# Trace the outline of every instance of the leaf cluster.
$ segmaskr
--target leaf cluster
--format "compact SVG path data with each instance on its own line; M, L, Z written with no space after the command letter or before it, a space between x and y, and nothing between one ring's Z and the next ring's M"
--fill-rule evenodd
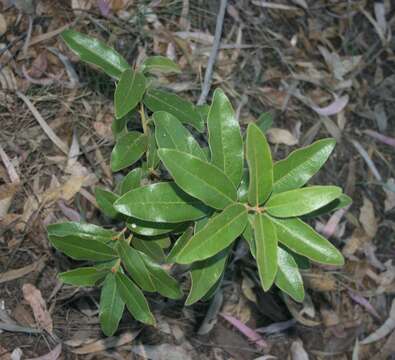
M333 265L342 265L344 261L339 251L304 221L309 218L346 206L352 201L337 186L306 186L308 182L327 160L336 145L334 139L323 139L293 152L285 159L274 162L264 132L271 123L265 115L260 127L251 122L243 134L230 101L222 90L216 89L210 106L198 106L170 92L157 88L154 76L157 72L180 73L178 66L170 60L159 56L148 58L133 70L119 54L99 41L69 29L62 36L71 49L82 59L96 66L118 81L114 98L115 110L113 130L116 141L111 157L111 167L114 172L133 167L113 192L101 189L96 190L97 203L106 216L125 222L125 228L120 231L104 229L95 225L70 222L50 225L48 229L49 238L53 246L73 259L93 261L94 266L75 269L59 275L65 283L81 286L101 285L100 318L104 334L112 335L116 330L125 306L135 319L153 325L155 321L143 292L155 292L172 299L182 298L182 292L176 280L164 270L164 264L185 264L190 266L191 288L185 304L190 305L201 299L208 299L220 284L234 244L239 239L246 241L256 264L262 287L266 292L274 284L298 302L304 299L303 279L299 270L311 261ZM127 130L133 113L137 113L141 120L142 132Z

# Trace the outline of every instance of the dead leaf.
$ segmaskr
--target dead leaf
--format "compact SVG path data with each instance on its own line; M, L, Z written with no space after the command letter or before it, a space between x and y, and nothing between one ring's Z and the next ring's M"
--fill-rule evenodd
M294 341L293 341L291 345L291 352L292 360L309 360L309 357L306 351L303 346L303 342L299 339Z
M246 275L244 277L243 275L242 286L241 284L242 291L245 297L249 300L255 303L257 303L257 298L255 293L253 290L253 289L255 285L253 281Z
M23 294L25 299L29 304L32 308L35 319L38 325L45 330L50 334L54 333L53 332L53 324L52 319L49 313L45 302L42 296L41 291L31 284L24 284L22 288Z
M270 128L267 132L268 138L271 143L276 144L284 144L290 146L292 146L298 144L298 139L289 131L285 129L275 128Z
M374 208L372 203L368 198L364 197L363 200L363 205L361 209L360 210L360 215L359 220L361 223L366 233L370 238L374 238L376 234L378 226L377 221L375 217Z
M349 258L354 255L357 251L363 249L364 247L371 239L366 233L364 229L357 227L353 232L350 238L346 240L346 245L343 247L342 252L345 257Z
M19 187L17 184L7 184L3 185L0 185L0 220L4 219L8 212L10 206L15 194L17 191Z
M392 189L395 189L395 180L392 178L391 178L387 180L387 184L391 189L392 190L390 190L385 187L383 187L384 191L386 195L386 198L384 202L384 209L386 213L394 208L395 208L395 193Z
M191 354L182 346L177 346L172 344L168 344L164 344L156 345L140 345L132 346L132 352L142 357L142 358L146 358L152 360L191 360L192 358Z
M363 344L367 344L378 341L379 340L385 337L392 332L395 328L395 298L392 302L390 313L388 318L382 326L378 328L378 329L363 340L359 343Z
M329 105L325 107L321 108L316 106L312 106L311 108L320 115L325 116L329 116L334 115L339 113L345 108L348 103L349 99L349 95L347 95L340 97L336 97L334 101Z
M325 327L330 327L338 325L340 322L338 315L332 310L328 309L324 307L321 307L320 310L322 320Z
M0 273L0 283L2 283L14 280L23 277L28 274L38 271L38 272L42 270L45 265L46 259L46 257L42 257L42 258L35 262L22 268L10 270L6 272L2 273Z
M62 350L62 345L60 344L58 344L55 348L48 353L44 355L39 357L27 359L30 360L57 360L61 354Z
M131 342L136 338L140 331L135 332L127 332L119 336L106 338L106 339L99 340L76 349L72 349L71 351L76 354L88 354L102 351L111 348L115 348L127 344Z
M11 355L8 351L8 350L3 347L0 344L0 360L11 360Z
M303 274L303 279L304 277L306 287L310 288L316 291L323 292L335 291L338 287L337 282L333 275L327 272L325 272L319 269L311 269L310 271Z
M0 12L0 35L4 34L7 30L7 23L5 17Z

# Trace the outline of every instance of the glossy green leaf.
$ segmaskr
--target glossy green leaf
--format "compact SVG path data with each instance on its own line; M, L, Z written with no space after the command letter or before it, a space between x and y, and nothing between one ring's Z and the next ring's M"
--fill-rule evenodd
M259 275L263 289L266 291L272 286L277 272L277 253L278 243L276 230L274 225L266 215L257 213L255 216L254 225L254 235L256 250L256 259Z
M141 181L143 172L141 168L135 168L126 175L123 179L120 186L120 195L123 195L129 191L133 189L137 188L141 186Z
M299 189L292 190L272 195L266 205L267 210L270 215L278 217L291 217L300 216L316 210L328 204L340 196L342 192L341 188L334 186L312 186Z
M139 235L151 237L166 234L175 231L179 229L185 228L185 224L165 223L149 222L138 219L128 219L127 226L132 232Z
M118 195L114 194L114 193L104 189L96 187L95 190L95 195L96 201L101 211L107 216L111 218L116 218L118 214L118 212L114 209L113 204L118 198Z
M58 275L61 281L68 284L72 285L81 286L94 286L97 282L99 280L103 278L107 275L108 271L101 270L94 267L86 267L82 268L78 268L66 272L63 272Z
M253 213L248 215L248 220L245 228L242 234L242 236L246 241L248 244L250 251L251 255L255 258L256 258L256 248L254 236L254 226L253 228L254 222L254 217Z
M203 160L207 160L205 154L198 143L187 129L183 126L179 120L169 113L162 111L154 113L153 118L155 125L155 135L157 143L160 148L166 148L178 150L195 156Z
M316 210L305 215L304 218L310 218L320 216L326 214L330 212L333 212L348 206L352 203L352 199L348 196L344 194L341 194L338 198L332 201L326 205Z
M117 256L116 255L115 251L109 246L99 241L90 239L88 240L82 239L76 236L70 235L60 237L52 235L48 236L50 241L54 247L68 256L74 259L79 260L110 260Z
M187 305L191 305L204 297L216 283L221 276L224 270L229 253L229 248L224 250L212 257L202 261L194 263L191 268L190 275L191 273L191 288L185 304Z
M183 248L192 236L193 234L193 230L192 228L188 228L176 241L173 246L171 250L167 256L166 261L170 263L175 261L176 258L181 249Z
M167 223L178 223L186 221L198 219L205 215L206 207L198 200L191 197L180 189L172 182L163 182L141 187L130 191L121 197L115 202L114 206L119 212L131 217L147 221Z
M243 148L243 141L241 136L239 123L236 117L235 113L229 100L221 89L216 89L213 96L213 100L210 108L207 121L209 137L208 141L211 153L211 162L219 168L226 174L236 187L239 185L242 177L244 159Z
M249 174L248 169L245 168L243 171L243 175L239 186L237 192L237 198L239 202L247 203L248 199L249 177Z
M47 226L47 231L49 236L54 236L59 237L73 235L74 237L86 240L94 240L104 242L111 240L117 233L113 230L105 229L97 225L77 222L66 222L62 223L52 224Z
M168 237L160 237L158 238L151 241L153 241L159 245L162 249L168 249L172 244L171 239ZM185 228L184 226L183 231ZM175 231L177 231L176 229Z
M147 167L148 171L152 171L157 168L158 164L159 164L160 160L157 153L157 147L156 140L154 134L150 134L148 141L148 145L146 157L147 159Z
M265 112L261 114L257 120L256 124L260 129L261 131L265 133L271 127L273 123L273 118L271 113Z
M130 67L124 58L116 51L99 40L78 32L69 29L64 31L61 35L63 39L70 48L74 52L84 61L96 65L109 75L117 79L120 77L122 73Z
M107 336L112 336L116 331L123 314L124 310L125 304L120 295L117 289L116 281L114 273L109 273L104 281L103 286L101 291L100 302L100 306L99 317L101 326L103 333Z
M126 270L132 278L143 290L152 292L156 290L156 287L149 275L149 272L145 263L140 254L137 250L133 248L124 240L119 240L116 247L118 254L120 257L123 265Z
M162 248L158 243L158 242L151 239L140 238L135 236L132 241L133 246L140 251L147 255L151 258L157 262L163 262L165 258L165 256L164 252Z
M209 215L196 221L195 222L193 232L195 234L204 228L210 219L214 217L219 214L212 214L214 215Z
M112 123L111 125L111 129L115 139L117 139L127 133L127 125L129 118L130 117L126 116L119 119L114 118Z
M247 215L247 210L244 205L236 203L227 207L224 211L213 218L212 217L206 226L192 237L179 252L176 258L176 263L187 264L197 261L203 260L215 255L222 250L229 246L243 231L248 220Z
M181 122L192 126L200 132L204 131L204 123L199 113L196 109L194 105L190 102L180 97L175 94L169 92L156 89L149 89L146 93L144 97L143 101L147 108L153 112L161 111L165 111L175 116Z
M122 299L125 303L128 310L135 319L141 322L151 325L155 325L155 320L150 310L146 299L140 289L124 274L119 271L115 274L117 288L120 295Z
M260 129L256 125L251 123L247 129L246 154L249 170L249 181L248 200L250 204L254 206L262 204L269 196L272 190L273 178L273 168L271 152L266 138Z
M210 106L206 104L201 104L203 105L196 105L196 110L199 114L201 118L201 121L204 125L207 121L208 115L210 107Z
M298 218L282 219L270 217L270 220L275 224L277 232L278 240L280 242L293 251L310 259L319 263L334 265L344 265L344 259L340 251L327 240L316 232L308 225Z
M296 301L301 302L304 298L304 291L303 280L296 263L293 257L286 251L280 247L278 249L278 270L275 281L276 286L280 288L284 292L290 296Z
M133 164L138 161L147 149L148 144L148 140L145 134L134 131L126 134L118 139L112 151L111 156L111 169L115 172L123 169Z
M217 209L222 209L232 203L236 200L236 189L228 177L218 168L190 154L171 149L159 149L158 153L161 160L175 181L177 185L187 193L203 202L207 205Z
M130 68L123 72L118 83L116 87L114 98L115 115L118 120L123 117L136 107L138 103L142 100L146 87L146 80L143 74L133 70Z
M141 66L141 70L145 72L152 73L166 73L164 74L171 73L180 73L181 71L180 67L175 62L170 59L166 57L160 56L153 56L144 60L144 61Z
M293 151L286 159L276 162L274 166L274 179L273 192L278 193L298 188L304 185L322 166L326 161L333 150L336 143L334 139L322 139L306 147Z
M164 270L161 266L154 262L146 255L142 253L141 256L147 267L150 276L155 285L157 291L163 296L167 297L171 299L179 299L183 295L180 287L177 281Z

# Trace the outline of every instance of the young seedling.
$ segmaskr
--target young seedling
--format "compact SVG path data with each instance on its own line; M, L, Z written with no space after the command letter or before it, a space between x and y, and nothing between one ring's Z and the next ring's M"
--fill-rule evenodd
M115 116L112 128L116 142L111 155L111 168L115 172L134 167L123 179L114 192L96 188L97 203L105 215L124 222L125 226L119 230L107 229L90 224L72 222L48 225L49 240L54 247L73 259L90 261L93 265L61 273L59 278L66 283L78 286L101 286L100 319L103 331L108 337L116 331L125 306L137 321L153 325L155 321L143 292L155 292L172 299L180 299L183 295L177 281L164 270L161 263L190 264L191 288L185 304L190 305L215 293L226 268L227 259L232 255L233 244L239 239L246 240L256 264L262 287L266 292L274 284L298 302L304 299L303 281L299 271L309 260L324 264L341 266L344 262L342 255L331 243L316 232L304 220L348 205L352 201L337 186L305 186L311 177L322 167L335 147L334 139L323 139L293 152L285 159L273 163L270 148L263 131L271 124L265 115L262 127L250 123L243 135L231 104L222 90L216 89L210 106L198 106L172 93L156 88L151 76L158 72L180 72L179 67L169 59L158 56L148 58L134 69L114 50L98 40L68 29L61 35L68 46L84 60L99 68L117 81L115 96ZM140 114L142 132L127 130L133 111ZM202 147L193 135L203 136L208 128L207 147Z

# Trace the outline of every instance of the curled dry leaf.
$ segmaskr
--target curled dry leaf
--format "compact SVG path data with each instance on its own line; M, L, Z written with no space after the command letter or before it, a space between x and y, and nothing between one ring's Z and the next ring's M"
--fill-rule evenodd
M54 333L53 332L53 322L51 317L49 313L45 302L42 296L41 291L31 284L24 284L22 288L24 299L28 302L31 307L36 321L39 326L45 330L50 334Z
M139 333L138 331L134 332L127 332L118 336L111 337L101 340L96 341L92 343L85 345L76 349L71 350L73 353L82 355L87 354L98 352L111 348L115 348L129 343L133 341Z
M345 108L348 103L349 99L348 95L347 95L340 97L336 97L334 101L329 105L325 107L321 108L320 107L312 106L312 109L320 115L325 116L329 116L334 115L339 113Z
M270 128L267 132L268 138L271 143L276 144L284 144L290 146L292 146L298 144L298 139L289 131L285 129L275 128Z
M384 323L383 325L378 328L378 329L363 340L359 343L363 344L367 344L378 341L379 340L385 337L392 332L395 328L395 298L392 303L390 313L388 318Z
M376 217L375 216L373 204L368 198L364 197L363 200L363 205L360 211L360 215L359 220L361 222L362 226L366 233L370 238L374 238L376 234L378 226Z
M0 283L2 283L14 280L22 277L36 271L41 271L45 265L46 258L42 256L42 258L35 262L31 264L21 268L17 269L9 270L3 273L0 273Z

